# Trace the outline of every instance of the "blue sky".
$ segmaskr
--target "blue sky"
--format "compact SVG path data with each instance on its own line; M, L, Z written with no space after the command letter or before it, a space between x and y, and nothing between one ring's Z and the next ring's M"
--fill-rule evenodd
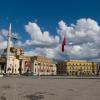
M1 20L0 26L7 27L8 27L9 22L11 22L13 26L13 30L18 32L21 33L25 33L24 29L24 25L28 23L29 21L33 21L38 20L38 22L37 23L46 30L52 31L51 32L52 34L56 34L56 28L58 21L63 20L70 24L71 23L76 22L77 19L84 18L92 18L99 22L100 23L100 4L99 0L1 0L0 3L0 22Z
M37 32L35 28L40 28L41 32L39 33L40 35L42 31L44 34L47 30L50 36L51 41L53 36L54 38L60 33L58 31L60 26L65 24L71 27L71 23L77 26L79 25L76 25L78 22L77 23L78 19L80 24L83 21L79 20L85 18L86 20L84 20L88 25L88 23L92 23L92 21L96 21L94 22L94 23L96 27L98 26L99 28L100 20L100 4L99 0L1 0L0 3L0 30L5 29L7 30L10 22L11 24L12 22L12 30L13 32L17 32L20 37L21 37L20 41L23 45L23 41L25 42L28 40L33 40L26 43L30 48L30 51L28 50L29 51L31 55L32 51L32 48L31 48L33 45L35 50L36 49L33 54L39 54L47 56L52 58L52 56L44 53L39 53L43 51L38 51L39 49L40 48L44 50L46 48L47 51L55 55L56 54L52 51L54 48L48 44L44 45L45 44L41 43L36 46L37 45L33 43L31 43L35 41L36 43L40 41L38 37L37 41L32 37L36 35L35 32ZM67 59L67 55L61 54L60 50L57 57L56 55L56 57L64 59L64 58ZM72 56L72 58L85 59L86 59L86 56L85 58L83 57ZM30 31L28 26L33 27L32 31ZM60 42L58 43L57 39L55 40L58 44L57 47L61 44ZM63 30L64 32L63 28L60 30L61 34ZM91 20L87 20L89 17L90 19ZM60 40L62 37L63 36L60 36ZM24 48L27 50L27 49L25 46ZM97 56L93 58L98 58ZM97 23L98 25L95 24L95 22ZM27 25L27 28L24 27ZM63 20L62 22L59 21ZM92 57L89 57L90 58L92 59ZM31 24L28 23L31 22ZM32 24L33 22L34 24L34 25ZM89 24L90 26L92 25L90 24ZM48 38L50 37L48 36L47 36ZM70 40L69 40L69 41L73 42ZM52 49L51 52L50 49L51 49ZM36 51L37 49L38 53ZM83 23L82 25L84 26ZM49 42L51 43L50 40ZM30 42L31 44L28 43ZM99 48L98 51L100 50ZM58 23L60 22L60 24ZM43 43L43 40L42 41ZM42 47L43 46L43 49ZM88 56L87 58L88 59Z

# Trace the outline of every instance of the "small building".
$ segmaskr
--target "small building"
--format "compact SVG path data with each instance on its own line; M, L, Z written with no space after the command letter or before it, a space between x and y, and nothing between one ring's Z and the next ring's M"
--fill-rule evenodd
M7 55L7 49L4 49L4 53L1 55L0 62L0 69L1 73L10 74L19 74L20 60L16 57L23 54L23 49L22 48L10 47L10 51L8 61L8 66L6 66L7 60L6 53Z
M5 73L14 74L19 74L19 60L15 58L17 57L13 56L9 56L9 65L7 69L6 70L7 72Z
M86 61L82 60L70 60L66 61L62 61L58 62L57 67L57 74L60 75L96 75L97 73L97 64L93 62Z
M17 57L13 56L9 56L9 65L6 69L6 57L1 57L0 60L0 73L4 73L7 74L5 73L10 74L19 74L19 60L15 58Z
M56 66L51 59L47 58L48 57L38 56L33 56L32 58L31 56L32 67L32 71L34 75L56 75Z
M27 72L30 71L32 72L31 64L32 66L30 56L29 56L20 55L16 57L18 58L20 62L19 63L19 73L22 74Z

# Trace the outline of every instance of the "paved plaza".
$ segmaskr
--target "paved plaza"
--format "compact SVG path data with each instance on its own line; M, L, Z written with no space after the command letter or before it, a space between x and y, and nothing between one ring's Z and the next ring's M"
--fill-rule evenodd
M74 78L70 79L64 78L57 78L39 77L40 78L36 77L7 77L5 78L0 78L0 100L100 100L100 79L82 79Z

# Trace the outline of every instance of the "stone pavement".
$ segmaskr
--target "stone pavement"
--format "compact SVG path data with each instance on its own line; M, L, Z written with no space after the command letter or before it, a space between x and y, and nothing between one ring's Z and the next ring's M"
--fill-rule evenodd
M100 100L100 79L82 79L78 78L74 79L75 78L69 79L67 79L61 76L59 79L56 75L56 77L12 77L0 78L0 100L90 100Z

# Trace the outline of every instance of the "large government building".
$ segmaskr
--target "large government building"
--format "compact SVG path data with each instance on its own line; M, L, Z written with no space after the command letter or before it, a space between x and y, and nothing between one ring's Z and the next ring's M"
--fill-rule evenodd
M98 67L99 69L99 65L94 62L92 62L81 60L70 60L66 61L62 61L58 62L57 67L57 74L60 75L95 75L99 74Z
M25 56L24 53L23 49L21 48L10 47L10 53L9 60L8 64L9 63L8 67L6 67L6 52L7 50L5 49L3 54L0 58L0 73L11 74L18 74L29 73L33 73L33 75L56 75L56 64L53 63L53 60L50 59L46 57L40 56Z
M22 48L10 47L9 65L10 66L6 67L6 52L7 50L5 49L3 54L0 58L0 73L11 74L22 74L30 72L34 75L99 75L100 73L100 66L99 66L100 64L96 64L98 63L82 60L70 60L60 61L56 63L58 64L54 64L53 61L53 60L43 56L25 56L24 54L24 50Z

